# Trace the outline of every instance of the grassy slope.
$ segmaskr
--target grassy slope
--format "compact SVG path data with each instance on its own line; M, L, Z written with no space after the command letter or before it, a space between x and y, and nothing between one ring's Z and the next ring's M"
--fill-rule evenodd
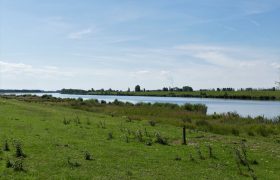
M261 97L275 97L275 100L280 100L280 92L279 90L277 91L218 91L206 91L180 92L174 92L162 91L142 92L95 92L90 94L102 94L121 95L143 96L170 96L185 97L183 96L204 97L206 95L212 98L224 98L225 93L227 93L228 97L228 98L235 99L233 98L240 99L245 99L240 97L242 96L251 97L251 99L261 99ZM203 95L200 94L203 93Z
M29 103L12 100L0 99L0 142L8 140L11 150L10 152L1 152L0 171L1 179L21 178L60 179L75 179L79 178L86 179L100 179L104 178L121 179L131 178L142 179L204 179L207 177L210 179L251 179L238 173L232 148L239 146L242 137L216 135L202 132L188 132L188 145L184 146L180 145L181 129L172 125L164 124L158 124L152 128L146 121L140 121L126 122L123 117L113 117L100 113L87 112L57 105L52 105L37 103ZM279 167L280 159L280 150L279 143L272 138L254 137L246 137L247 141L249 158L258 160L259 165L252 165L256 175L260 179L277 179L280 175ZM148 146L132 138L126 143L123 137L124 133L120 131L121 127L125 127L133 131L146 128L151 135L157 131L164 136L169 138L170 146L155 144ZM23 145L23 150L27 156L24 160L24 166L27 172L15 172L10 168L5 168L5 161L7 158L14 159L14 148L12 144L13 140L20 140ZM76 124L73 122L68 125L63 124L63 119L74 119L77 115L81 120L81 124ZM210 144L213 148L213 152L217 159L209 158L206 146ZM84 160L84 151L89 151L94 157L94 161L88 161ZM203 154L206 158L206 160L199 159L195 146L200 146ZM71 168L67 162L69 156L72 162L79 162L81 166ZM105 121L106 125L106 129L102 129L97 126L100 121ZM114 137L112 140L107 140L108 132L112 132ZM176 156L180 156L183 160L179 161L174 160ZM189 159L190 153L194 157L195 163ZM242 166L242 172L246 174L250 173Z

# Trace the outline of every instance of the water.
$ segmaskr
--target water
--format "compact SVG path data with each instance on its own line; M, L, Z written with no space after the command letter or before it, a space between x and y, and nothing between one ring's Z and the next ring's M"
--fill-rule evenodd
M242 116L246 116L251 115L249 116L255 117L259 115L264 116L268 118L272 118L280 115L280 101L268 101L246 100L239 100L223 99L201 98L196 98L174 97L159 97L137 96L115 96L93 95L74 95L55 93L32 93L30 94L41 96L44 94L52 95L53 97L68 98L81 98L85 100L89 99L93 99L104 100L107 102L111 102L118 98L119 101L135 103L141 102L152 103L158 102L165 103L172 103L181 105L186 103L197 104L205 104L208 108L208 114L213 114L214 112L219 113L232 112L236 112ZM18 95L22 95L22 93L15 93Z

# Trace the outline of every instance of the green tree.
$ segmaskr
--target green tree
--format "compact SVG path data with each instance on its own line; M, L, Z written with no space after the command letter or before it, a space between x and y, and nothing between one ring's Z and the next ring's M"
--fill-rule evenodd
M141 90L140 85L136 85L135 88L135 92L140 92Z

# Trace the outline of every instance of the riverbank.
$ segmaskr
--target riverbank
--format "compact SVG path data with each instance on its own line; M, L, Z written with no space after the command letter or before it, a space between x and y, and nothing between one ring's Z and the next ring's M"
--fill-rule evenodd
M128 96L146 96L167 97L187 97L208 98L230 99L249 100L272 100L280 101L280 90L270 91L253 90L251 91L192 91L188 92L182 91L149 91L131 92L109 91L79 91L81 92L75 91L65 91L67 92L61 91L62 95L63 93L67 94L98 95L107 95Z
M0 98L0 140L3 144L3 149L0 154L0 165L1 179L94 179L181 179L185 178L192 179L244 179L252 178L265 179L275 179L279 178L280 149L279 122L274 123L258 119L243 119L234 114L210 116L205 115L205 108L198 106L179 106L167 104L150 105L146 104L133 105L116 101L112 103L98 102L94 100L84 101L80 100L54 98L49 96L40 97L34 96L6 96ZM182 145L182 125L187 126L187 145Z

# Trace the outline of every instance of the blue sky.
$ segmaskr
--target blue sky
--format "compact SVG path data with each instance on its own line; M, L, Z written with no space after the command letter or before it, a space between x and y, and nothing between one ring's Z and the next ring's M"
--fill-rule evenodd
M102 1L92 0L50 0L46 1L30 0L0 0L0 88L54 89L69 88L103 88L126 89L139 84L148 89L160 88L164 86L177 86L192 85L195 89L204 88L227 87L273 87L275 81L279 79L280 57L280 0L274 0L198 0L194 1L188 0L106 0Z

